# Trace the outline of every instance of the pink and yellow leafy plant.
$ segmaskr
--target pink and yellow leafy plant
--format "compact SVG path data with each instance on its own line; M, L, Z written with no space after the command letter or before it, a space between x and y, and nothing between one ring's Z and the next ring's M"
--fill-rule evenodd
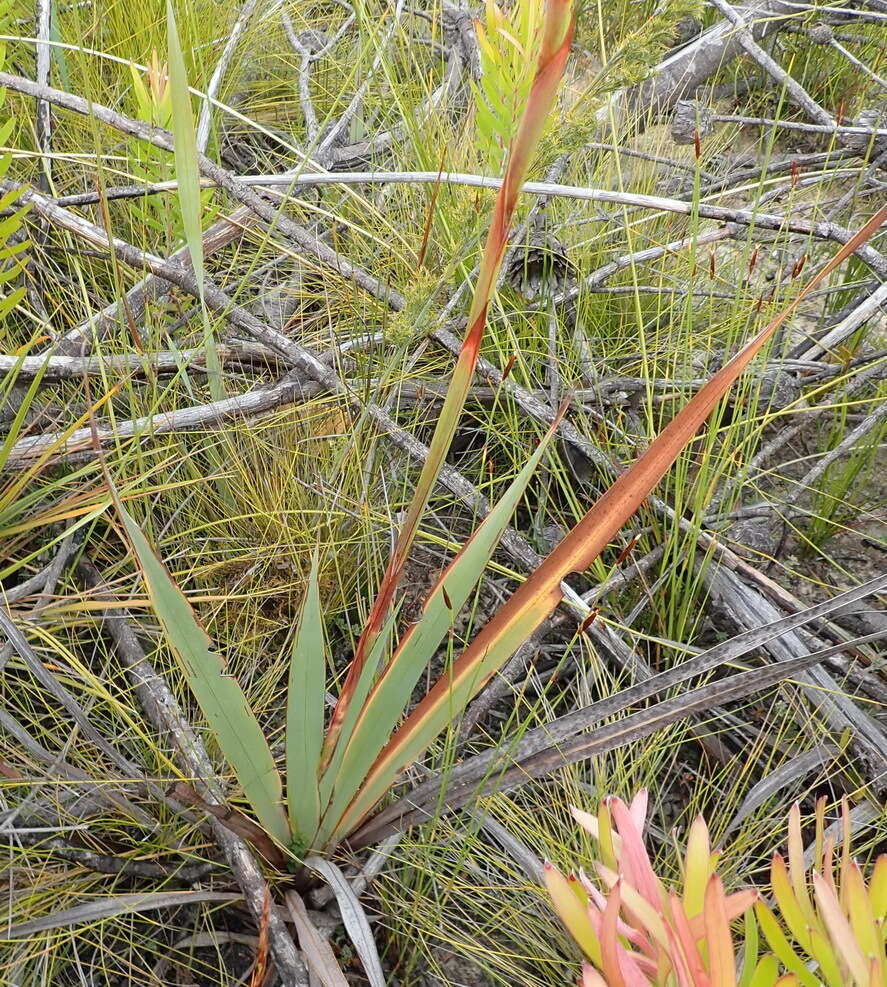
M701 816L694 821L690 831L683 866L683 887L678 891L666 888L655 872L643 840L648 797L644 789L627 806L619 797L604 800L596 816L573 807L575 820L597 840L600 855L594 866L602 889L583 872L567 878L548 862L544 878L558 915L588 959L582 974L585 987L647 987L651 985L686 987L736 987L736 960L730 925L753 906L757 893L749 889L728 895L716 870L719 853L712 852L707 827Z
M831 987L886 987L887 976L887 854L878 855L867 882L860 865L851 857L851 828L849 807L845 797L842 801L842 821L843 837L837 862L834 837L825 833L826 800L822 798L816 804L813 867L808 877L804 853L799 805L795 804L790 811L788 826L788 862L778 852L773 856L770 875L774 902L772 909L763 899L755 904L755 913L768 944L783 965L795 975L797 983L812 987L823 983Z
M809 878L804 860L799 807L795 804L789 816L788 863L775 853L771 870L773 907L753 888L727 894L716 870L719 853L712 851L706 823L700 815L691 826L683 862L681 888L666 888L656 873L643 841L648 795L642 790L628 806L619 798L606 798L595 815L572 807L573 818L598 841L597 884L583 871L568 877L546 862L545 882L557 914L586 957L581 978L582 987L762 987L797 985L808 987L884 987L887 983L885 936L887 932L887 854L877 858L869 883L851 856L848 802L843 802L844 836L839 865L835 872L833 839L824 837L825 799L817 803L814 867ZM735 947L730 924L744 916L741 953ZM759 925L772 952L758 957Z

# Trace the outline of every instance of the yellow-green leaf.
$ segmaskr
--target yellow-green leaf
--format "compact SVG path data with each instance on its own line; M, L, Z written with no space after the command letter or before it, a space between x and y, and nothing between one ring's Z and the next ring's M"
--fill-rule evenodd
M573 892L569 881L550 863L546 862L544 868L544 880L556 912L570 934L588 958L599 967L602 963L601 946L587 913L587 906L583 905Z
M192 266L202 292L204 265L202 235L200 188L200 177L196 139L189 86L182 48L171 0L167 0L167 15L169 78L172 101L172 129L174 140L174 153L179 202L187 246L191 255Z
M708 830L704 820L700 814L694 821L689 831L685 861L684 886L684 910L688 918L701 914L703 909L707 885L712 872L710 844Z

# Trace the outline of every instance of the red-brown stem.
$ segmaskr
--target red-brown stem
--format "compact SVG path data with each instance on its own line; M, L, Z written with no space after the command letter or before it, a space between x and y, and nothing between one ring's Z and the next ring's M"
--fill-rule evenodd
M431 227L438 197L441 185L441 178L447 150L446 146L442 152L437 179L433 187L425 224L421 246L417 259L417 271L420 271L424 263L430 236Z
M438 473L451 441L469 389L484 333L487 311L507 244L508 234L516 203L544 124L552 105L569 54L573 31L570 0L547 0L543 36L536 74L517 132L510 148L505 175L494 208L468 321L468 327L432 441L409 508L365 626L359 640L328 729L321 761L322 772L328 766L362 670L391 608L401 575Z

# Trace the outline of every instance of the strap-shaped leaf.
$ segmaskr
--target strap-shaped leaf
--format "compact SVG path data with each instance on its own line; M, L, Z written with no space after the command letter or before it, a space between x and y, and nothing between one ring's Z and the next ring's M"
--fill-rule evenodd
M386 982L373 935L363 907L351 885L339 868L333 862L312 854L305 860L306 865L323 876L336 899L344 927L359 957L371 987L386 987Z
M285 846L290 842L289 828L282 807L282 783L265 736L237 681L225 674L223 660L210 648L210 640L183 594L173 581L136 523L115 495L117 509L142 570L153 608L163 628L168 642L178 657L190 687L205 716L222 753L234 771L247 799L261 824L271 836Z
M322 817L321 826L314 839L313 846L322 847L326 845L333 831L337 819L327 810L334 792L350 792L349 800L357 792L363 777L342 769L342 762L354 729L367 698L375 682L382 658L389 649L392 632L400 609L398 604L389 614L380 634L374 641L367 660L363 666L354 695L354 701L347 710L331 759L320 780L320 797Z
M307 847L315 835L320 819L319 767L323 738L326 673L326 652L318 580L318 558L314 555L292 649L288 685L286 739L287 802L290 826L297 841Z
M348 787L337 784L329 813L337 821L403 715L415 686L476 585L542 458L565 412L563 407L533 454L499 500L437 581L425 601L420 619L406 631L382 676L362 708L341 765L340 775L348 778L351 783ZM461 710L454 708L454 716Z
M15 939L30 939L39 933L60 928L71 930L76 926L118 916L161 909L176 908L202 902L221 903L242 900L242 895L238 893L193 889L177 891L146 892L118 895L110 894L34 919L10 926L5 926L1 935L4 942Z

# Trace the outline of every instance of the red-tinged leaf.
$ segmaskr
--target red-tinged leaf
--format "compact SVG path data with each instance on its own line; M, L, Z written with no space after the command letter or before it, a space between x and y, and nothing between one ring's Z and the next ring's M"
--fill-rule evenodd
M608 987L606 982L594 968L587 964L583 964L581 987Z
M655 959L658 949L647 933L655 935L656 931L651 924L647 923L646 931L642 931L621 918L617 922L617 934ZM584 871L580 869L579 879L586 893L592 915L596 910L601 915L607 906L607 899L590 880ZM643 901L634 889L629 889L636 899ZM623 883L623 891L628 886ZM653 914L654 922L657 917ZM639 923L644 920L639 918Z
M572 0L547 0L543 30L543 35L540 53L540 62L556 57L562 51L563 45L571 40L573 25Z
M816 801L815 812L815 839L814 846L813 867L823 873L823 858L825 822L825 817L827 801L826 796L822 796Z
M709 961L710 978L712 987L736 987L736 962L724 900L723 884L717 875L712 875L705 893L704 914Z
M832 889L820 875L814 872L813 877L814 893L834 949L848 969L857 987L868 987L868 965L850 926Z
M758 897L758 892L754 890L749 889L727 895L725 901L725 907L728 921L731 923L746 913L754 904Z
M638 832L643 840L646 823L646 818L648 807L648 798L649 794L647 788L641 788L634 796L628 808L629 814Z
M887 206L870 219L805 286L795 299L728 363L682 409L631 468L625 471L565 538L493 616L459 658L416 707L379 756L349 814L355 827L374 807L400 773L421 754L452 718L533 632L550 615L563 597L562 582L570 573L585 571L652 491L730 387L806 296L887 220Z
M615 950L616 971L622 981L634 987L636 982L645 987L649 987L649 982L644 975L644 970L653 975L656 970L656 963L647 956L630 952L604 927L604 918L608 907L612 908L613 897L612 892L610 897L605 901L603 910L589 910L589 918L596 934L600 940L603 954L605 940L609 940L611 950ZM613 983L612 969L610 965L613 961L609 958L602 961L602 969L607 976L608 984ZM616 923L617 933L621 923L617 916ZM640 934L636 930L633 938L637 938Z
M825 840L823 852L821 874L834 893L837 894L837 887L834 880L834 839L830 834Z
M668 946L668 937L667 928L663 919L660 906L651 905L640 892L621 875L611 870L598 861L595 866L603 883L609 892L619 883L621 888L622 907L627 921L637 929L642 930L645 937L658 943L661 949L666 950Z
M676 975L682 987L685 983L691 987L710 987L710 981L697 945L697 936L693 931L680 901L675 894L670 894L668 901L672 921L669 928L671 939L668 955Z
M269 925L271 902L270 893L266 885L259 930L259 934L255 962L250 980L250 987L263 987L268 973L269 949Z
M601 969L607 980L609 987L628 987L621 971L619 959L620 944L617 937L616 930L620 904L620 883L618 879L610 891L604 911L601 915L599 935L601 946L602 960Z
M601 969L610 987L649 987L646 978L623 954L625 950L616 933L616 927L619 920L620 890L620 883L618 880L607 898L607 904L601 916L600 938L601 942Z

